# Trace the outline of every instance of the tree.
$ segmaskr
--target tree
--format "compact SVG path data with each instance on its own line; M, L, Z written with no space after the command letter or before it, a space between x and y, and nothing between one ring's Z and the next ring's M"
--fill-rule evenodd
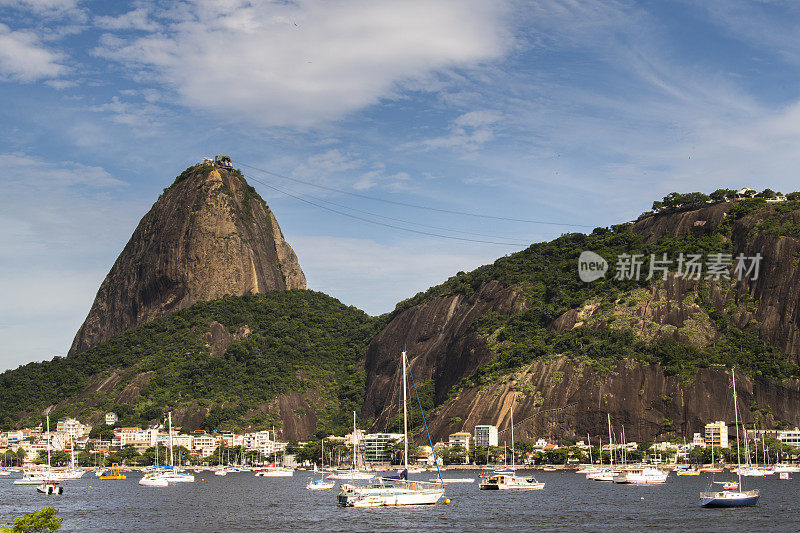
M734 197L737 192L731 189L726 189L720 188L709 194L709 198L716 202L720 202L730 198Z
M88 437L96 439L98 438L102 440L109 441L113 440L114 436L114 431L112 426L102 424L92 428Z
M5 533L38 533L51 532L60 529L63 518L57 516L59 510L49 506L15 519L11 527L1 527L0 532Z

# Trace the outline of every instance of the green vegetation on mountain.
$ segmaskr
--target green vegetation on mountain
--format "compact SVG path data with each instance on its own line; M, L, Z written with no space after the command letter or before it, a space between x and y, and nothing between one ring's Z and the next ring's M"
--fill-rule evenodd
M360 408L364 392L364 376L356 364L363 358L366 345L376 332L378 322L356 308L347 306L324 294L311 291L274 291L266 293L199 303L187 309L158 318L79 354L42 363L31 363L0 374L0 428L13 427L27 413L39 412L48 406L68 400L53 416L62 415L92 404L78 415L84 420L106 410L116 410L125 424L144 423L161 417L162 411L194 404L212 408L202 424L205 429L280 426L278 415L264 406L283 393L313 391L317 400L312 403L319 419L318 428L330 431L350 427L349 413ZM222 323L233 336L244 325L252 331L248 336L233 341L222 356L212 356L204 338L214 321ZM122 376L112 391L77 398L91 383L101 381L113 371ZM134 404L117 405L115 399L137 376L150 376L144 383Z
M561 332L551 329L553 321L570 309L578 309L590 300L615 310L634 304L634 294L662 280L660 272L648 281L650 255L659 260L665 254L673 261L681 254L701 254L705 260L711 254L733 254L731 231L734 224L745 216L764 211L764 217L757 225L757 230L774 235L799 236L800 202L790 201L780 204L769 204L761 197L734 202L725 220L711 235L662 238L649 244L627 224L596 229L590 234L566 234L550 242L537 244L468 273L461 272L444 283L399 304L393 314L438 297L460 294L470 298L484 283L494 280L505 286L515 286L525 293L527 310L511 315L491 313L478 317L471 326L471 330L484 337L497 356L460 382L450 395L465 387L490 383L519 370L537 360L566 355L605 373L611 372L619 359L661 364L667 374L690 379L699 369L714 365L738 366L748 373L781 380L800 376L800 368L778 349L762 338L754 322L739 329L734 318L739 309L730 303L721 313L710 301L709 290L712 283L730 283L726 280L700 280L692 301L701 307L706 323L697 326L716 331L713 343L679 342L666 336L646 336L634 331L642 322L637 317L629 328L611 316L608 324L586 324ZM604 278L588 283L581 281L577 274L578 257L583 250L595 251L609 262L609 269ZM641 254L643 262L639 279L615 279L617 257L621 254ZM672 263L669 270L675 272L676 264Z

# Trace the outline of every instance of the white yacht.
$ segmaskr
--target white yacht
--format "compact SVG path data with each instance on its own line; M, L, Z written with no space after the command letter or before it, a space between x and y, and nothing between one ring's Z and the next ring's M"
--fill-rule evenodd
M629 466L623 468L620 472L613 476L613 482L620 484L660 484L665 483L668 477L668 472L663 472L657 468L652 466Z
M515 465L514 434L513 403L511 409L511 430L512 452L512 465L510 473L495 473L479 485L480 490L542 490L546 484L537 481L534 477L516 476Z
M408 481L406 473L397 479L391 478L379 478L377 482L366 486L357 486L350 484L342 484L337 499L339 505L343 507L369 507L411 505L436 504L444 495L445 491L440 474L439 483L432 483L413 481ZM403 399L404 445L404 461L405 473L408 469L408 445L406 396L407 388L406 353L402 351Z

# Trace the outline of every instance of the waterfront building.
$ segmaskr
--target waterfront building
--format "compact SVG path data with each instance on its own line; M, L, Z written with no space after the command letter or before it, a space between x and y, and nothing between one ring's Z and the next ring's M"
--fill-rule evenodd
M402 442L403 435L395 433L376 433L374 434L367 434L363 436L362 445L364 456L364 460L369 463L382 463L391 461L391 455L389 449L395 442Z
M795 427L795 428L791 430L787 430L779 431L777 435L778 440L780 440L782 444L795 447L800 449L800 428Z
M89 434L92 428L91 426L85 425L76 419L67 417L67 418L58 421L56 427L56 432L66 434L68 438L75 439Z
M462 446L466 452L469 452L470 446L471 434L467 432L458 432L449 435L448 439L448 443L450 447L458 445Z
M496 426L492 425L476 425L474 429L474 442L476 447L494 446L498 446L498 431Z
M726 423L723 421L715 421L705 425L705 446L711 446L727 448L728 446L728 429Z

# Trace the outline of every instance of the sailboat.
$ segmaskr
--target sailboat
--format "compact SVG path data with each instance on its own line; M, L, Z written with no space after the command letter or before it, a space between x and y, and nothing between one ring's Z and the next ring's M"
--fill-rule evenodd
M75 459L75 442L70 434L70 440L71 456L70 465L67 470L58 473L59 479L79 479L83 477L85 471L77 467Z
M602 465L602 439L600 442L601 465L599 471L591 472L586 474L587 479L604 482L613 482L615 476L619 473L620 469L614 467L614 451L612 430L611 428L610 413L608 413L609 444L610 460L610 466L604 468Z
M322 474L321 478L317 480L309 479L306 485L307 489L312 490L325 490L333 488L336 482L325 478L324 461L324 437L321 442L322 449L321 450L321 468L320 470ZM316 463L315 468L316 470Z
M514 426L513 411L513 403L512 401L511 412L511 429L512 451L512 462L511 473L495 473L479 485L480 490L540 490L544 488L545 484L537 481L533 476L528 478L516 475L515 460Z
M351 469L338 469L327 477L330 479L345 480L368 480L376 477L373 473L363 470L358 470L356 467L356 461L358 446L358 439L356 429L356 414L353 410L353 429L352 438L353 442L352 467Z
M172 425L171 420L171 411L168 415L169 431L169 455L170 463L168 471L164 474L164 478L169 482L195 482L195 477L193 474L186 472L179 468L175 468L174 464L173 451Z
M712 454L712 460L711 467L704 467L699 470L700 473L720 473L724 470L721 468L716 466L715 461L715 452L713 442L711 448Z
M732 377L737 443L738 483L735 489L730 490L716 491L700 492L700 505L703 507L737 507L752 506L756 505L760 496L759 490L755 489L748 491L742 491L742 473L739 442L738 408L735 381L735 369L732 369Z
M146 472L144 476L139 480L138 485L147 486L159 487L168 486L168 481L164 472L159 470L158 463L158 442L156 442L155 451L154 467L152 471Z
M445 488L439 471L439 483L433 483L418 481L408 481L407 477L408 461L407 401L406 395L407 389L407 369L406 352L402 352L404 443L404 461L405 471L397 478L379 478L377 483L367 486L356 486L352 484L342 484L337 499L339 505L343 507L367 507L435 504L444 496ZM427 427L420 403L420 409L427 433ZM428 435L432 450L433 446ZM438 471L438 461L436 462Z
M63 493L63 487L58 486L58 481L51 476L50 479L44 480L41 484L37 486L37 492L50 495ZM48 474L52 474L51 465L51 456L50 452L51 440L49 424L49 414L47 417L47 441Z
M278 466L276 461L273 461L273 463L260 470L255 473L255 476L260 477L293 477L294 469L283 466ZM273 438L275 442L277 442L275 429L273 425ZM285 450L284 453L284 460L281 462L285 463ZM275 457L277 460L277 450L275 453Z

